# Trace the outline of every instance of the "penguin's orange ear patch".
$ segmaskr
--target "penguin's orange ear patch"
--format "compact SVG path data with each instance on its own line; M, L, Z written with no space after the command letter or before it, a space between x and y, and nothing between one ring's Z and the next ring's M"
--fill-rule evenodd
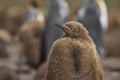
M34 7L32 6L34 5L30 2L26 5L30 8Z

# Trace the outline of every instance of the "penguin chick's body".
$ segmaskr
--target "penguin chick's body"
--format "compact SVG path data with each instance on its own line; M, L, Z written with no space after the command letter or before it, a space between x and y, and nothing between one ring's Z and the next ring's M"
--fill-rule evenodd
M64 28L63 28L66 34L66 36L62 38L55 41L50 52L49 60L48 63L48 67L47 80L103 80L102 69L102 68L99 57L95 48L95 45L91 39L88 35L87 31L86 30L83 26L83 25L77 22L72 21L70 22L65 23Z
M21 27L20 31L19 29L18 37L18 41L24 46L22 46L20 51L19 60L20 60L19 63L21 65L22 56L25 55L27 63L31 66L31 67L36 68L44 61L44 59L42 55L43 55L42 52L42 40L41 42L42 38L44 29L44 24L42 22L36 21L30 21L26 23Z

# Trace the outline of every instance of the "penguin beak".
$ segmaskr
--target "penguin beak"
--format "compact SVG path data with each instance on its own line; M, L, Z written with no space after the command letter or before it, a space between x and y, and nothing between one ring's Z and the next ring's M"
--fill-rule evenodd
M66 28L64 26L57 24L54 25L59 28L65 32Z

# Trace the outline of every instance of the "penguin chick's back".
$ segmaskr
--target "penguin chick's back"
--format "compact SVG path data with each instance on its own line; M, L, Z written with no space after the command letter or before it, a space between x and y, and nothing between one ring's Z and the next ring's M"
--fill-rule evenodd
M62 38L56 41L53 45L50 53L48 65L48 69L47 80L102 80L102 68L100 64L98 56L96 51L95 46L91 40L91 39L74 38L65 37L63 38Z

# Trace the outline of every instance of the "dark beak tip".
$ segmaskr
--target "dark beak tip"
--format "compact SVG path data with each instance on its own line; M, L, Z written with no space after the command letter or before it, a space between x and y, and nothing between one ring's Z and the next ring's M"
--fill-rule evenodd
M57 26L55 25L59 25L55 23L54 25Z
M54 25L64 31L65 27L64 29L64 26L58 24L54 24Z
M53 24L57 27L60 27L62 25L57 24Z

